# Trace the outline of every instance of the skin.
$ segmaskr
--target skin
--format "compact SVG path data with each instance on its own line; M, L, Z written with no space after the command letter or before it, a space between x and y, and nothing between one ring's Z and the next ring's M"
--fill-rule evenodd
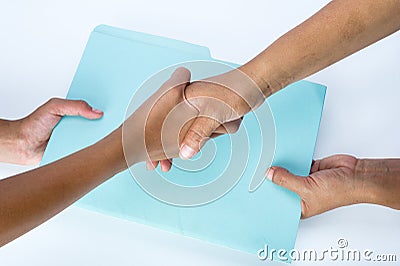
M373 0L334 0L304 22L282 36L254 58L242 66L234 73L225 74L220 76L230 75L241 81L244 77L238 77L240 72L248 76L255 83L241 82L248 87L222 86L216 83L212 84L208 82L194 82L187 87L185 94L189 101L200 110L216 110L213 114L208 112L209 117L200 117L194 122L184 140L180 155L185 158L191 157L200 150L202 139L209 137L212 132L223 123L230 121L232 117L226 115L224 110L211 101L207 101L207 97L222 99L236 111L238 116L244 116L249 110L257 107L257 103L248 101L252 94L259 95L260 89L263 95L256 97L265 98L280 90L290 84L317 72L338 61L395 32L400 29L400 1L396 0L377 1ZM225 79L218 76L210 79ZM244 90L246 93L245 97L241 97Z
M223 80L228 75L236 79L241 86L225 83L195 82L186 87L185 94L188 101L200 111L185 137L180 150L180 157L187 159L195 155L215 129L221 125L243 115L257 107L257 101L248 101L258 97L261 101L290 84L317 72L391 34L400 29L400 0L334 0L308 19L279 38L258 55L236 71L210 78L212 80ZM309 217L337 207L362 202L379 204L398 209L400 200L400 160L393 159L381 160L362 160L347 156L338 155L317 161L312 167L310 176L301 179L278 167L272 167L267 174L274 183L285 187L299 194L302 199L302 217ZM217 102L206 100L210 98L221 99L236 112L236 116L230 116L229 109L220 106ZM243 78L241 73L246 74L255 83L240 82ZM206 112L206 116L201 115Z
M342 206L360 203L370 203L377 204L400 210L400 159L358 159L352 156L346 155L335 155L320 160L314 161L310 173L307 177L303 177L294 175L283 168L274 166L269 169L266 176L276 184L284 187L297 193L301 197L302 218L307 218L327 211Z
M0 181L0 246L4 245L42 223L66 208L91 190L119 172L125 170L130 165L149 159L159 160L166 159L165 151L177 156L179 152L179 146L176 141L177 136L169 135L165 141L170 144L163 147L160 140L161 123L174 107L178 106L187 112L192 111L192 114L197 115L197 110L184 101L183 91L190 79L190 71L180 67L163 86L128 118L125 123L97 143L62 159L42 167L4 179ZM43 153L43 141L46 141L60 115L69 114L79 114L91 118L97 118L101 116L100 111L93 111L86 103L67 101L53 100L49 103L44 105L28 117L15 123L26 124L32 133L28 138L27 142L37 144L32 153L23 151L22 156L29 153L28 158L35 158ZM7 145L9 140L20 141L18 132L10 130L11 136L1 136L8 141L1 141ZM180 128L183 136L192 122L188 121ZM19 150L15 148L13 158L17 158L21 154ZM129 146L123 149L123 140L129 140ZM124 127L129 130L124 132L130 134L126 137L122 137ZM54 110L62 110L54 116ZM68 112L62 106L74 111ZM133 129L133 125L140 130ZM173 127L182 126L173 124ZM148 116L147 120L142 118Z
M177 70L166 86L172 90L162 87L163 93L146 101L124 124L96 144L50 164L0 181L0 247L44 222L117 173L140 160L147 160L151 169L160 161L166 171L170 165L170 158L179 155L184 158L193 156L208 137L218 134L234 132L240 122L239 118L252 109L256 108L264 99L287 85L322 69L398 30L400 26L400 1L351 0L335 0L309 19L280 38L258 56L237 70L220 76L210 78L210 81L223 81L218 84L207 82L196 82L189 85L190 73L183 69ZM386 160L363 160L348 156L335 156L316 161L313 165L310 175L305 178L292 175L284 169L273 166L266 175L274 182L298 193L302 199L302 217L307 217L341 206L361 202L375 203L399 209L400 161L396 159ZM62 115L81 115L88 118L99 118L102 114L80 102L81 107L68 113L58 104L70 106L64 102L42 106L30 116L20 121L0 121L0 134L1 160L16 163L31 163L39 161L52 130ZM169 127L178 133L166 139L167 146L160 145L161 123L176 105L190 113L190 119L183 124L175 124ZM130 143L124 154L123 143L124 139ZM206 99L218 99L226 103L222 105ZM243 77L244 72L253 82ZM143 119L143 114L149 114L147 119ZM134 125L144 130L136 131Z
M90 119L97 119L103 116L102 112L89 106L86 102L78 100L68 100L53 98L33 112L32 114L22 119L13 121L3 120L0 119L0 161L3 162L18 164L38 164L41 160L48 141L54 128L63 116L81 116Z

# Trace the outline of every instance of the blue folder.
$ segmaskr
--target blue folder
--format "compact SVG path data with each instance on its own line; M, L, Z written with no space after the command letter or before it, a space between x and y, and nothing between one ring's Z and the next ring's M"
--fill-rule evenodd
M231 136L226 135L215 139L213 144L218 148L213 162L205 168L194 173L174 166L170 173L162 173L159 169L153 173L146 170L144 163L137 164L128 170L118 174L92 191L76 203L77 206L121 218L141 223L227 247L255 254L267 244L269 248L290 250L294 247L301 210L299 197L294 193L276 185L267 180L260 184L269 165L281 166L298 175L308 175L311 164L322 111L326 87L306 81L298 81L270 97L261 107L245 116L239 131ZM104 117L99 120L93 121L78 117L64 117L54 130L44 155L42 165L51 162L92 144L105 136L120 125L124 120L131 97L152 75L170 66L196 60L222 62L212 58L208 48L180 41L112 27L100 25L92 32L67 96L68 99L83 99L93 106L104 111ZM186 186L194 186L212 181L226 162L229 154L233 160L246 159L246 166L239 171L240 177L235 185L221 197L208 203L194 206L178 206L166 203L150 195L136 180L141 177L156 174L167 180ZM234 173L240 163L233 162L229 167ZM186 162L176 159L176 163L190 167L191 162ZM230 66L237 66L233 63L223 62Z

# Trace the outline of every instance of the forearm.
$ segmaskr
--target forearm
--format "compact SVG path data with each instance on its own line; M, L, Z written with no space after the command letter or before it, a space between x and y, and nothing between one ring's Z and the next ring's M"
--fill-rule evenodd
M334 0L327 5L314 15L304 22L281 37L252 60L240 68L244 72L252 78L267 96L279 90L292 83L308 76L387 36L396 31L400 28L400 1L396 0Z
M98 143L62 159L50 164L25 173L20 174L0 181L0 247L23 234L47 220L67 207L94 188L102 183L120 171L126 168L126 164L123 155L121 139L121 129L118 129Z
M355 176L362 181L363 186L360 191L360 202L364 202L382 205L396 209L400 209L400 159L359 159L358 168L357 166Z

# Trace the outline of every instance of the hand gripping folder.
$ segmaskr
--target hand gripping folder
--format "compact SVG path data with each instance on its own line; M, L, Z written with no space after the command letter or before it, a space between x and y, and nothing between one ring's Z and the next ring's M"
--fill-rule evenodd
M166 203L152 196L143 189L132 176L140 177L150 174L145 169L144 163L137 164L131 169L118 174L88 194L76 203L80 207L148 225L249 253L255 254L267 244L269 248L291 250L294 246L301 210L299 196L267 180L257 187L249 190L254 182L259 183L264 177L265 172L271 164L284 167L298 175L308 175L312 160L325 94L325 86L300 80L268 98L266 102L254 112L245 116L237 136L245 129L247 140L229 146L229 136L217 137L214 142L217 151L214 159L207 167L192 173L175 166L168 174L157 170L157 174L167 180L189 186L212 181L224 167L223 163L231 152L231 160L246 160L245 169L235 169L241 162L232 162L227 169L240 174L240 178L230 190L221 197L208 203L194 206L179 206ZM68 99L82 99L105 112L104 117L96 121L91 121L78 117L64 117L54 130L43 158L42 165L51 162L92 144L105 136L120 125L124 120L130 100L135 91L150 77L159 71L173 65L196 60L223 62L212 58L208 48L162 37L100 25L91 34L67 96ZM191 164L177 159L173 162L189 165ZM232 67L236 64L224 62ZM248 155L241 151L248 149Z

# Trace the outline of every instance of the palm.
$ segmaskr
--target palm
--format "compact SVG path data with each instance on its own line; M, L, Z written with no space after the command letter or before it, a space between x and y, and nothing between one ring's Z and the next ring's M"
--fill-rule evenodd
M82 116L89 119L97 119L101 117L103 113L96 109L94 109L85 102L80 100L66 100L53 98L41 106L31 114L25 118L20 120L20 131L19 133L21 141L20 155L18 159L15 163L26 164L36 164L40 162L50 137L54 128L64 115Z
M60 120L61 116L54 115L49 113L43 113L36 111L22 121L23 135L25 140L25 152L26 158L25 160L29 163L36 163L40 162L49 139L54 128Z

